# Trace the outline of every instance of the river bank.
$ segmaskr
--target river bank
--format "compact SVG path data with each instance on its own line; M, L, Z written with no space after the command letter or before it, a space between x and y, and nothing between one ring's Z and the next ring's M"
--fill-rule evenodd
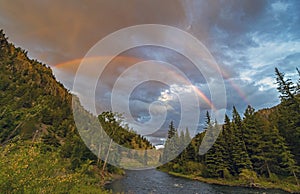
M192 175L187 175L170 171L168 171L164 169L158 169L161 171L169 174L173 176L178 177L194 180L195 180L206 183L216 185L228 186L235 187L256 188L261 189L276 189L291 193L300 193L300 187L296 187L298 186L288 183L284 182L278 183L273 183L262 180L256 183L251 184L251 185L237 179L233 180L220 179L206 178L200 176Z

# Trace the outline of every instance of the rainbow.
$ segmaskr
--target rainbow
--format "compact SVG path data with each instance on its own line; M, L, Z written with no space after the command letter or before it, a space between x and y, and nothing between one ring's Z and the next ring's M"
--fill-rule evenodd
M75 75L78 68L81 63L89 64L90 63L95 62L109 58L111 57L107 56L94 56L92 57L88 57L75 59L57 64L52 67L54 68L63 70L74 74ZM128 63L129 64L133 64L141 61L143 60L138 58L126 56L116 56L112 61L116 60L119 61L127 61Z
M86 65L87 64L101 60L108 59L106 58L111 58L111 56L95 56L93 57L79 58L57 64L52 67L60 70L68 72L75 75L78 68L83 61ZM170 72L178 79L184 83L188 85L192 85L194 90L199 97L206 103L210 106L212 110L216 110L215 106L214 105L208 97L197 87L191 84L191 82L183 76L179 74L173 70L167 69ZM244 93L230 78L230 76L226 71L222 69L222 70L217 67L213 68L218 71L222 76L224 78L229 81L230 84L242 99L248 104L246 95ZM122 62L126 62L126 65L131 65L145 60L136 57L124 56L116 56L110 61Z
M229 83L242 99L248 106L250 104L246 95L232 79L230 79L231 77L228 72L224 69L221 70L223 71L219 71L222 76L226 81L227 79Z

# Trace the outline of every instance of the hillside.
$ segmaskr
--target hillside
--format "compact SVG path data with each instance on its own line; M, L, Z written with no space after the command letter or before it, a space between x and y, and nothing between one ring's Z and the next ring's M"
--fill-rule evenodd
M20 48L16 48L13 44L9 43L2 30L0 32L0 145L1 143L0 152L1 157L0 162L0 193L23 192L67 192L71 191L76 192L82 192L88 187L90 192L104 192L101 187L105 181L110 178L109 173L122 173L121 169L108 165L103 167L103 162L96 157L86 146L81 139L76 128L73 118L71 105L72 101L72 96L61 84L57 82L50 68L36 60L28 59L27 52ZM116 134L122 133L126 137L130 135L129 139L136 138L140 143L142 149L152 148L152 145L145 139L138 135L134 135L119 126L119 129ZM128 146L133 147L137 146L127 142L123 142ZM84 110L83 110L89 118L93 116Z
M42 64L35 60L30 60L27 56L25 51L20 48L15 48L13 44L8 43L2 31L0 33L0 68L1 72L0 93L1 120L0 125L1 130L0 137L0 142L3 144L18 134L23 134L21 135L27 138L31 138L36 132L38 136L46 132L48 136L66 137L69 132L74 131L74 125L72 122L72 117L70 105L71 101L71 96L65 88L55 80L55 79L50 68L43 64ZM51 130L51 128L55 128L57 130Z

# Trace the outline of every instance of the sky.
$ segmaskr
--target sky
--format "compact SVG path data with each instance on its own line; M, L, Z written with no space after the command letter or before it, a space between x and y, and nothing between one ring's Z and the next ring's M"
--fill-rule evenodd
M84 1L74 0L44 0L16 1L2 0L0 4L0 26L13 43L27 50L30 57L38 60L48 65L52 68L57 79L72 91L75 73L81 60L94 44L109 34L126 27L142 24L162 24L176 27L190 33L203 43L217 62L222 72L223 80L225 84L227 105L219 108L230 115L234 104L237 108L241 115L249 103L256 109L271 107L279 103L278 93L276 89L274 68L278 67L289 78L297 80L296 67L300 65L300 1L260 0L214 0L210 1L194 0L128 0L124 1L112 0L107 1L97 0ZM194 113L192 109L184 112L180 104L180 95L187 95L195 87L209 98L211 93L207 86L211 80L204 79L205 75L201 74L190 61L183 56L169 49L152 46L145 46L140 48L134 48L122 53L111 62L102 74L97 86L96 95L96 105L98 111L109 110L111 106L112 90L116 81L126 69L133 67L135 63L147 60L163 61L172 64L177 70L169 66L164 70L164 81L174 84L167 85L159 81L150 81L139 84L129 95L129 102L130 113L136 123L145 123L151 119L151 111L159 117L166 111L166 119L161 128L166 128L171 120L180 121L180 113L191 117ZM199 96L200 104L194 103L194 108L201 108L202 119L206 110L212 108ZM174 79L174 73L182 72L191 83L177 83ZM84 97L84 93L89 81L90 74L82 80L82 88L77 95ZM138 71L132 75L134 80L140 78L142 74L159 74L151 68L148 72ZM121 92L127 88L129 84L123 86L118 88ZM124 101L123 96L118 96L117 101ZM223 118L217 118L220 123ZM149 124L148 128L155 127Z

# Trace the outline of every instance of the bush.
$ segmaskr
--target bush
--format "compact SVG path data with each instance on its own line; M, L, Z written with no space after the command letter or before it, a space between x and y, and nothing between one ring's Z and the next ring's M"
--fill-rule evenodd
M270 173L269 178L270 181L274 183L276 183L280 181L277 175L273 173Z
M229 179L229 180L233 178L233 177L229 170L227 169L226 168L223 172L224 177L225 179Z
M54 147L52 152L42 152L41 149L44 145L40 143L35 143L18 141L18 142L9 144L4 147L0 148L0 187L1 193L67 193L76 186L80 188L88 185L97 188L101 191L100 185L96 185L95 183L99 183L99 179L87 174L90 172L90 162L88 161L75 171L69 171L67 167L70 161L69 160L60 158L58 151Z
M257 175L256 172L253 171L248 169L242 169L240 174L239 175L239 180L243 181L244 182L249 185L253 185L254 183L258 181Z

